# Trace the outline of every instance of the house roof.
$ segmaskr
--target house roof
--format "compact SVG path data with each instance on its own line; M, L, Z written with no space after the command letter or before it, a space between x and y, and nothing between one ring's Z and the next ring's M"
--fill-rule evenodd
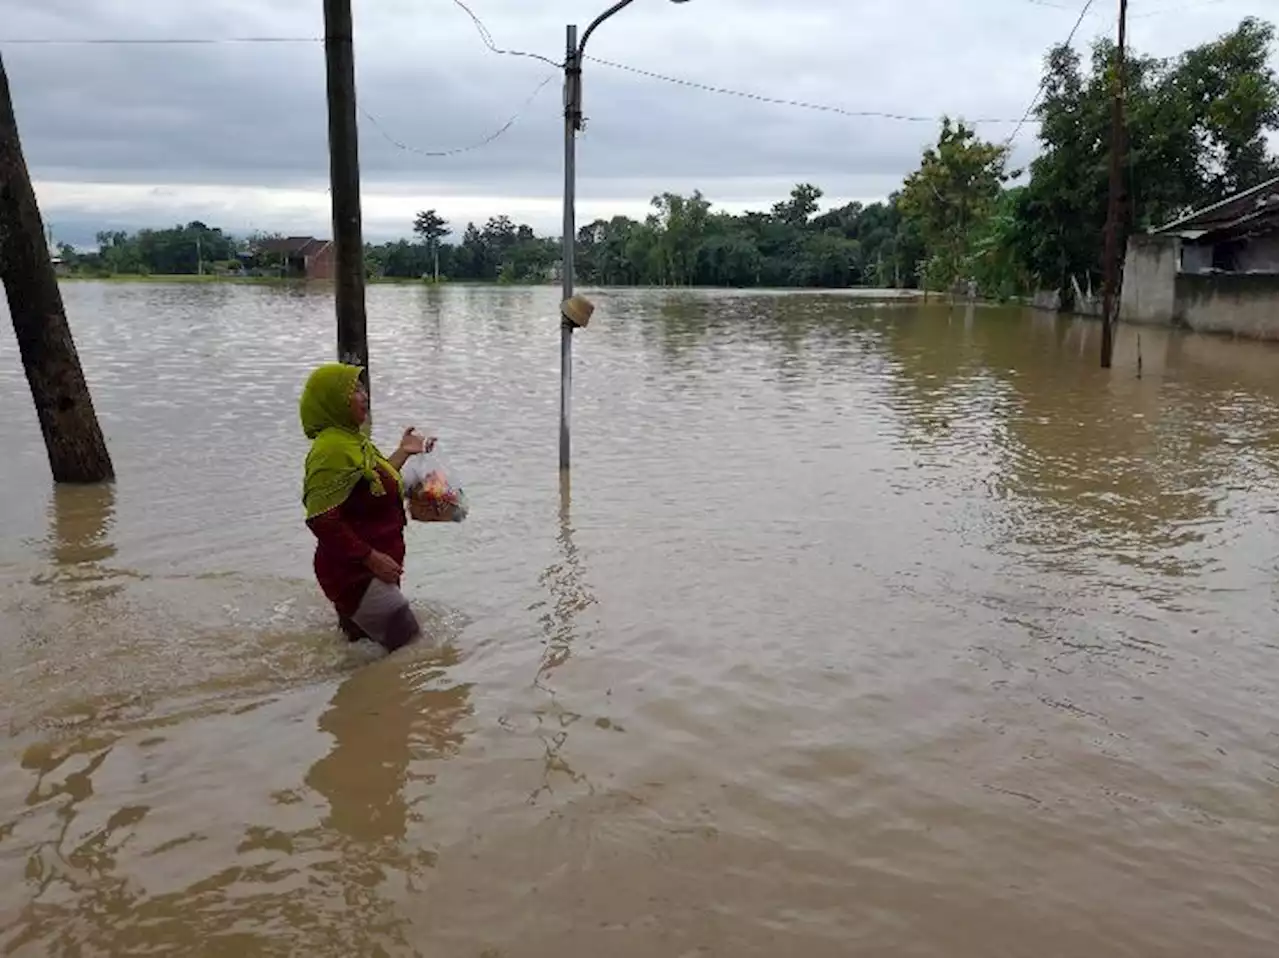
M1200 235L1199 241L1214 243L1277 232L1280 221L1277 214L1277 205L1273 203L1245 214L1235 220L1206 231Z
M258 246L261 251L269 253L288 255L313 255L329 244L329 240L320 240L310 236L293 236L285 238L273 238L262 241Z
M1229 228L1257 218L1260 214L1275 213L1280 195L1280 178L1273 178L1224 200L1188 214L1152 231L1156 234L1170 234L1192 239L1198 238L1206 233Z

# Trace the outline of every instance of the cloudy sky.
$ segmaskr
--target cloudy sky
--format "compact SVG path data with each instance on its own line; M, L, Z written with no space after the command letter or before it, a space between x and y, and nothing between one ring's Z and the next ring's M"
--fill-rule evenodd
M197 218L230 230L329 234L322 6L320 0L201 0L0 0L0 39L28 160L47 221L57 238L84 245L98 228L166 225ZM1083 0L689 0L637 0L592 36L589 56L705 85L859 111L1017 120L1036 91L1043 53L1070 32ZM354 0L366 237L376 241L408 234L414 210L434 206L456 227L500 213L558 234L562 152L559 75L545 62L491 52L456 0ZM821 112L713 93L589 61L583 78L588 129L579 140L579 223L616 213L640 215L655 192L700 190L719 207L765 208L802 179L825 189L824 204L881 198L898 185L936 133L936 123ZM1131 44L1142 52L1167 56L1230 29L1246 14L1275 20L1276 0L1131 0ZM584 26L608 4L603 0L467 0L499 46L561 58L566 22ZM16 42L34 40L289 37L301 42L132 45ZM1115 0L1097 0L1078 34L1078 45L1114 30ZM1035 150L1035 125L1027 124L1016 139L1015 162L1025 162ZM443 157L421 155L477 145L518 114L508 131L483 147ZM1003 139L1012 122L980 124L983 135Z

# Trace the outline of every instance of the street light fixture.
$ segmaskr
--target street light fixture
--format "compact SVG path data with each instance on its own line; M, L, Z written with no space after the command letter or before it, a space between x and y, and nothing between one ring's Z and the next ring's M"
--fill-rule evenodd
M592 34L603 22L631 4L634 0L620 0L589 24L579 42L576 24L566 27L566 50L564 64L564 177L562 244L562 301L568 301L574 293L575 201L576 176L575 159L575 138L582 125L581 71L585 47ZM572 380L572 337L575 324L562 311L561 320L561 373L559 466L563 473L570 469L570 407ZM673 3L685 3L689 0L669 0Z

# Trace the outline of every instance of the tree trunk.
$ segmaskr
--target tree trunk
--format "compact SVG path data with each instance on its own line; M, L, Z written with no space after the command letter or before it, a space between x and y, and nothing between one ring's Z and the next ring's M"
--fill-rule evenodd
M0 281L4 286L15 333L55 482L92 483L113 479L113 469L66 318L37 203L22 152L4 65L0 58Z

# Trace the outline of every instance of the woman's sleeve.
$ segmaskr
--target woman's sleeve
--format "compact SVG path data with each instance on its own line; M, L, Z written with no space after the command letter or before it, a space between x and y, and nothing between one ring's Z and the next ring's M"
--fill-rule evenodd
M364 561L372 551L371 547L360 538L335 508L307 520L307 524L321 544L333 552L336 556L358 563Z

